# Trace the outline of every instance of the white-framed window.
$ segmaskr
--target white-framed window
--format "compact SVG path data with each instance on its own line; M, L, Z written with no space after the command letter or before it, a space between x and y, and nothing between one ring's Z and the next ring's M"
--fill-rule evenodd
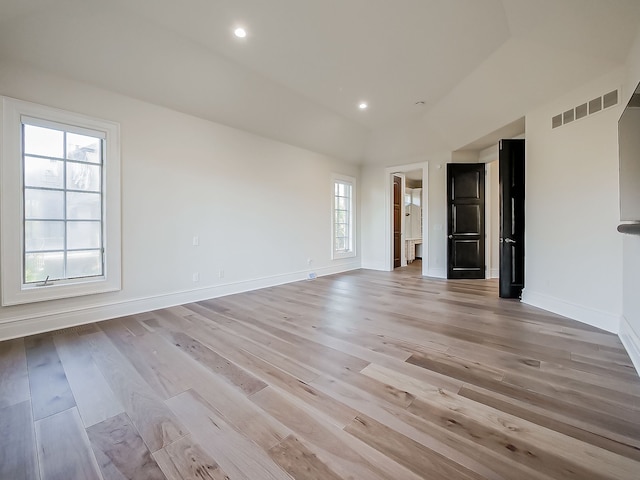
M2 264L2 305L12 305L119 290L121 286L120 191L120 152L118 124L2 96L2 152L0 160L1 206L0 252Z
M355 256L355 196L356 182L355 178L341 175L334 175L332 179L333 190L332 207L332 258L335 259Z

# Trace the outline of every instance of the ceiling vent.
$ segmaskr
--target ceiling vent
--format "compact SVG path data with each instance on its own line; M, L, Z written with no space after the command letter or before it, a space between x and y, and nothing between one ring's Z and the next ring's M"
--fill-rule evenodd
M618 90L614 90L601 96L552 117L552 128L554 129L564 125L583 118L615 105L618 104ZM640 98L636 99L640 107ZM634 97L640 97L640 95L634 95Z

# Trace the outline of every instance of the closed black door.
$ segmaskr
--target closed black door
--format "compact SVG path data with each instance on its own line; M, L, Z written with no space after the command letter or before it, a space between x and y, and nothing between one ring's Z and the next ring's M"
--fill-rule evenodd
M499 257L500 267L499 296L503 298L520 298L524 284L524 259L525 251L524 239L525 217L525 139L505 140L500 141L499 156L500 212L500 253Z
M452 279L480 279L485 278L485 164L447 164L448 247L447 254L448 271L447 278Z

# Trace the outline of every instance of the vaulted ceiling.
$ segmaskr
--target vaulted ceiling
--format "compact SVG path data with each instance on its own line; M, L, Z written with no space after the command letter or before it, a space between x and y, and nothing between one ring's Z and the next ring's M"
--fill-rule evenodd
M514 124L534 106L623 64L640 25L640 0L179 0L0 0L0 62L23 63L97 86L353 162L377 161L431 150L456 149L482 139L495 130ZM237 39L232 32L239 25L247 29L247 38ZM364 111L357 107L362 101L370 106Z

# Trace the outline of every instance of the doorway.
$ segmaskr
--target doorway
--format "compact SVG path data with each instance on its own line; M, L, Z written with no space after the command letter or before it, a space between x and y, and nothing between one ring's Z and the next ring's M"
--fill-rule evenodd
M407 249L416 248L416 257L420 255L422 259L420 272L422 276L427 276L429 262L428 221L428 162L417 162L385 168L385 209L388 213L385 225L385 270L390 271L395 268L397 256L396 245L400 245L400 266L407 266ZM412 182L420 182L422 188L415 188L413 192L415 203L419 203L421 210L421 219L415 232L411 232L412 243L407 247L407 238L405 230L410 223L407 220L406 213L412 211L405 204L406 187L411 188ZM400 178L403 185L400 190L400 240L396 241L397 237L395 228L397 224L394 220L394 178ZM419 266L418 261L414 267ZM414 250L409 250L410 255Z

